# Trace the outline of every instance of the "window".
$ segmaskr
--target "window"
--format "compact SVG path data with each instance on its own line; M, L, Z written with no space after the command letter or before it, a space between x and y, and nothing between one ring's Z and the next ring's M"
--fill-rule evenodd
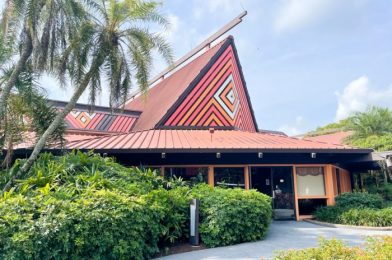
M215 167L214 170L214 182L215 186L223 186L233 188L238 187L243 188L245 187L244 168L242 167L222 168L224 167Z
M195 184L198 183L208 183L208 168L206 167L171 167L169 168L165 168L165 178L170 178L176 176L177 178L180 177L184 180Z
M324 177L323 167L298 167L296 170L298 196L325 196L325 192Z

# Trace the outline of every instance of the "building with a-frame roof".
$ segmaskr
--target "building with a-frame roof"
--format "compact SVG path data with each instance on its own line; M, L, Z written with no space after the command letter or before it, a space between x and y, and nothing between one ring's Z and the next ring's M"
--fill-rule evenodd
M113 111L103 107L97 107L94 113L89 112L89 106L79 105L66 117L67 133L67 149L93 150L100 153L116 157L120 163L131 166L140 166L156 168L163 175L181 177L185 180L206 182L212 186L217 185L247 189L255 189L273 197L273 205L276 218L298 219L309 217L317 206L334 204L335 195L352 190L352 171L359 162L367 161L372 151L368 149L357 149L340 144L292 138L278 132L268 131L259 131L253 110L233 38L229 37L214 46L207 46L205 51L182 66L167 74L149 90L147 96L137 96L127 101L124 110ZM19 147L16 153L22 154L30 151L28 147ZM53 102L60 108L65 105L60 102Z

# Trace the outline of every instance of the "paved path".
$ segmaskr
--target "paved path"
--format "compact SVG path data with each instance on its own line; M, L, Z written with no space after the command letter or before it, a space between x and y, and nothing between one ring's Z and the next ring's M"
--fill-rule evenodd
M228 260L243 259L248 260L253 259L258 260L262 257L268 258L272 258L275 250L314 247L317 243L318 237L322 236L326 238L336 238L341 239L351 245L358 245L364 243L366 236L379 235L392 235L392 231L379 231L336 228L325 227L305 222L285 221L274 221L271 226L268 234L265 240L257 242L245 243L232 246L208 249L178 254L160 258L163 260L175 260L179 259L190 260L196 259L213 260L217 260L230 259Z

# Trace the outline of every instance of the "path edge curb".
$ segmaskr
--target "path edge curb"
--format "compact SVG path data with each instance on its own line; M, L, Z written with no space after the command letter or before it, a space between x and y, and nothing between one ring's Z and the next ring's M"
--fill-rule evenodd
M340 224L336 224L325 222L320 221L316 220L306 219L307 220L303 220L303 221L317 225L328 227L339 228L344 228L366 230L386 231L392 231L392 226L385 227L381 227L363 226L346 225Z

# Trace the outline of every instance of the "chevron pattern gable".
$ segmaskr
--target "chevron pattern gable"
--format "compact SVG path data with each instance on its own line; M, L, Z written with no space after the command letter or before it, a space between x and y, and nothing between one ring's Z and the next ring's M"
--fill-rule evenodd
M236 61L232 46L230 44L209 70L189 93L183 101L168 118L163 125L173 127L177 126L182 127L207 127L211 126L230 127L235 127L247 131L254 132L256 129L246 95L243 82L242 82L239 69Z
M95 113L91 113L84 111L73 110L66 116L65 120L68 129L75 129L95 131L113 132L117 132L126 133L131 131L137 119L135 116L123 115L103 113L99 112Z

